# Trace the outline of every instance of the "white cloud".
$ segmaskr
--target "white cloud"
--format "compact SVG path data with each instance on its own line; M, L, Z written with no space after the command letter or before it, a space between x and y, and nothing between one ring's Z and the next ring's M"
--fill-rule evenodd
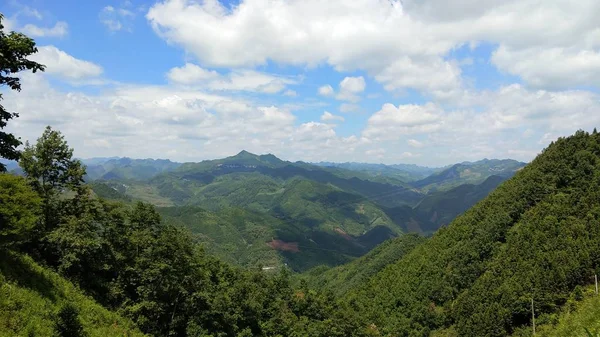
M327 97L332 96L334 95L334 91L333 87L330 86L332 85L327 85L319 87L318 92L319 95Z
M285 96L290 97L294 97L298 96L297 92L293 90L289 89L287 90L282 94Z
M297 128L292 136L292 141L297 142L316 142L315 146L320 142L329 139L335 138L336 134L330 125L316 122L309 122L302 124Z
M408 57L403 57L391 63L383 70L375 76L375 79L384 85L386 90L391 91L400 91L406 88L413 88L434 95L434 97L443 99L451 97L456 94L461 85L461 72L460 68L456 62L450 62L435 58L428 58L418 61L413 60Z
M417 157L421 155L410 152L407 151L402 153L397 157L400 158L405 159L410 158Z
M370 158L374 158L381 159L385 157L386 151L386 150L382 148L378 148L376 149L372 149L365 151L365 155Z
M334 122L336 121L343 122L345 121L344 117L332 114L330 112L326 111L325 111L321 117L320 119L325 122Z
M204 81L214 79L220 77L219 73L213 70L207 70L200 67L195 64L187 63L182 67L175 67L170 70L167 74L168 79L173 82L184 84L193 84Z
M417 148L421 148L425 145L423 143L417 140L413 139L409 139L408 141L407 139L407 144L411 146L412 147Z
M410 162L433 165L441 165L466 160L505 157L528 160L552 139L570 134L580 128L588 129L600 123L600 96L584 91L533 91L519 85L507 86L495 91L481 93L478 109L445 110L433 103L418 105L385 105L370 118L362 133L344 137L337 134L334 129L341 116L323 112L320 122L310 121L297 125L297 117L285 108L257 103L245 99L190 87L121 85L98 94L86 94L76 91L62 92L52 88L41 74L26 74L23 78L23 92L6 92L6 107L11 111L21 112L21 117L9 123L9 129L25 139L35 140L48 124L62 130L80 157L99 156L168 157L174 160L189 161L222 157L244 149L257 153L274 153L285 159L298 160L369 161L377 160L388 163ZM537 130L529 140L522 136L526 129Z
M15 20L7 17L4 17L2 21L2 25L4 26L4 31L6 32L10 32L15 30L16 26Z
M360 76L361 77L345 77L340 83L340 89L336 99L340 100L344 100L352 102L356 102L360 100L359 94L363 92L366 86L365 82L364 77Z
M78 59L51 45L38 47L38 53L31 56L31 59L46 66L45 73L51 74L69 80L81 80L100 76L103 71L102 67L91 62Z
M104 24L109 31L114 32L123 30L131 32L133 28L133 20L135 17L135 13L129 9L123 8L117 8L110 6L106 6L100 11L99 16L100 21Z
M513 51L503 45L492 54L492 62L500 68L512 74L520 76L530 85L543 88L567 88L575 86L590 85L600 86L600 51L584 50L577 49L573 50L568 50L564 48L533 48Z
M424 105L401 105L397 107L389 103L383 105L381 109L375 113L369 118L367 127L362 134L368 138L383 139L399 139L403 135L436 131L441 125L442 117L440 108L431 103Z
M39 20L43 19L43 15L37 10L26 6L19 11L19 14L22 14L27 16L32 17L38 20Z
M187 63L182 67L176 67L171 69L167 74L167 78L174 83L189 85L195 85L213 90L246 91L259 92L272 94L281 92L285 89L287 85L296 83L295 79L260 72L252 70L234 70L225 75L222 75L215 71L205 69L191 63ZM287 93L288 97L292 91Z
M40 27L33 24L27 24L19 30L32 37L65 37L68 33L68 24L62 21L58 21L54 26L50 28Z
M578 74L571 81L579 85L597 85L597 68L595 64L600 43L600 29L595 13L600 12L600 3L596 0L567 1L513 0L459 0L449 4L440 0L383 0L329 1L325 4L318 0L246 0L231 8L214 1L165 0L151 7L146 16L156 32L170 43L181 45L205 65L224 67L249 67L272 61L276 63L313 66L325 63L340 71L362 70L383 84L387 90L402 92L406 89L417 89L435 98L448 99L457 96L459 89L465 85L457 62L447 58L451 51L469 44L474 46L482 42L499 46L494 64L501 69L522 77L528 83L544 88L548 88L572 77L573 73L589 71L590 75ZM529 62L540 61L535 67L528 67ZM561 56L566 57L563 65L558 62ZM547 75L539 68L549 70Z

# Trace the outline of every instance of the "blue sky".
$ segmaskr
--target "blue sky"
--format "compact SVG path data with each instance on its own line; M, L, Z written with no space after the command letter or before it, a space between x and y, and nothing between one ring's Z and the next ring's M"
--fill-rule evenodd
M22 114L8 128L26 140L35 140L47 123L63 132L79 157L118 156L165 158L181 161L195 161L232 155L243 149L257 153L272 153L289 160L409 163L438 166L461 161L488 158L512 158L529 161L554 138L571 134L578 129L590 130L600 123L600 24L592 13L600 12L600 4L594 0L582 0L574 4L561 0L480 1L394 0L319 1L315 0L247 0L231 2L212 0L115 1L8 1L0 4L6 30L22 31L35 39L40 51L33 58L47 66L45 74L24 74L22 93L5 92L3 105Z

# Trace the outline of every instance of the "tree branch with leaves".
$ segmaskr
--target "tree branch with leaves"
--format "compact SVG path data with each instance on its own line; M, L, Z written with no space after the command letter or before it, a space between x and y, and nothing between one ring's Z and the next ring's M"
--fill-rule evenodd
M21 85L20 78L14 75L22 71L31 71L34 73L38 71L44 71L45 66L26 58L38 51L34 40L21 33L13 32L8 33L4 32L4 27L2 23L4 17L0 12L0 88L6 85L12 90L21 91ZM11 160L19 160L19 155L18 146L22 144L19 138L13 134L3 131L8 124L8 121L19 116L17 113L7 111L1 103L0 106L0 158L5 158ZM0 162L0 173L6 170L5 166ZM0 92L0 102L4 99Z

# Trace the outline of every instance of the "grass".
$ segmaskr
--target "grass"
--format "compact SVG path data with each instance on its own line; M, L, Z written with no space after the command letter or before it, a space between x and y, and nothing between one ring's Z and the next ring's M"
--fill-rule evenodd
M575 337L579 336L586 337L591 336L595 337L600 336L600 296L596 295L592 288L587 288L585 292L586 296L582 301L576 302L566 308L564 312L559 315L558 321L555 325L541 326L539 330L539 336L556 337Z
M1 258L0 263L0 336L56 336L55 324L59 310L66 304L72 304L77 309L82 326L89 337L124 336L145 336L137 330L132 322L106 309L82 293L71 283L54 272L35 263L30 257L8 251L0 251Z

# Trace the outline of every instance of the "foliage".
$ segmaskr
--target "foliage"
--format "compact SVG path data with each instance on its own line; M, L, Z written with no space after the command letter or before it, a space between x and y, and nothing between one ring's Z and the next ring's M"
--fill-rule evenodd
M339 296L343 295L350 291L359 287L387 266L395 263L421 243L425 242L425 238L419 236L415 234L405 234L397 238L391 239L379 245L367 254L348 263L334 268L323 268L323 266L311 269L302 275L303 279L315 288L328 290Z
M426 218L418 222L422 231L428 233L433 233L442 226L449 224L456 217L466 211L489 194L501 183L507 179L506 177L492 175L479 185L469 184L464 184L446 191L433 192L425 197L415 208L416 213L419 217Z
M73 159L73 149L69 147L62 134L48 126L35 145L31 145L27 142L19 163L32 187L36 190L43 200L43 225L49 230L57 226L60 220L61 201L59 197L67 191L71 191L80 194L88 194L83 185L83 177L85 173L85 168L80 161Z
M466 162L453 165L418 181L412 182L411 185L426 192L445 191L463 184L479 184L485 181L489 177L493 175L509 178L526 164L524 163L509 159L503 160L491 159L493 160L486 159L476 162Z
M12 90L21 91L21 86L20 79L14 76L18 73L24 71L32 71L33 73L44 70L44 66L27 58L38 51L33 40L23 34L14 32L6 33L2 24L3 16L0 12L0 88L5 85ZM4 158L12 160L18 160L19 154L17 147L22 144L19 139L13 134L2 131L6 126L9 120L18 117L18 113L9 112L0 104L0 158ZM0 172L5 172L5 165L0 162ZM2 101L2 95L0 92L0 102Z
M434 192L430 195L424 195L407 188L405 183L389 183L372 177L380 173L400 171L426 175L434 169L407 166L400 167L381 165L348 164L354 171L339 168L321 167L301 162L293 163L283 161L272 155L259 156L243 151L237 155L223 159L184 164L174 170L166 171L148 180L97 180L91 184L95 192L105 198L128 202L127 198L148 202L160 207L160 211L170 223L188 227L211 252L228 261L245 266L277 267L286 262L293 270L300 271L320 265L338 265L362 255L378 244L403 232L430 234L481 199L506 178L493 176L480 185L463 185L449 191ZM127 170L141 162L160 168L159 161L121 159L95 159L89 164L114 163L114 171ZM486 174L502 167L504 161L484 161L467 164ZM300 249L296 252L274 250L266 244L274 240L297 244ZM367 175L357 170L370 170ZM506 161L509 168L512 162Z
M19 253L2 250L0 262L0 336L57 336L55 323L58 319L58 313L67 303L76 308L81 325L90 337L119 336L143 336L133 323L104 308L90 298L81 293L79 289L70 282L56 273L36 263L29 257Z
M57 335L61 337L82 337L87 336L79 319L79 314L77 308L73 305L67 302L59 311L57 316L56 329Z
M23 240L26 240L36 226L39 214L40 199L36 193L30 188L25 179L5 173L0 173L0 246L11 244L19 243Z
M364 314L386 334L425 336L436 330L454 329L459 336L504 336L530 324L530 300L534 299L537 315L555 314L565 303L576 286L588 284L600 261L597 248L600 244L598 221L600 217L600 135L580 131L570 138L561 138L543 151L541 155L493 192L486 198L396 263L383 270L358 290L349 295L347 299L352 306Z

